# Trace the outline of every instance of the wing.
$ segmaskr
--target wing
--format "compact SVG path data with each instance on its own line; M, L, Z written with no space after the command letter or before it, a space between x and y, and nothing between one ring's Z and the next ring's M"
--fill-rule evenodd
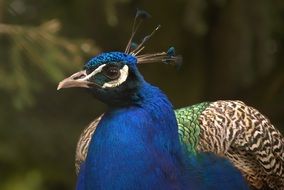
M79 140L77 144L75 156L75 163L76 173L79 174L80 167L83 162L85 161L87 154L89 144L92 136L97 126L103 115L103 114L97 118L86 127L81 134Z
M284 139L280 132L270 123L270 121L257 110L244 104L242 101L217 101L212 103L203 103L188 107L176 110L176 116L178 121L180 138L182 142L186 145L191 152L197 151L208 152L213 152L221 156L227 157L243 173L250 185L258 189L268 187L275 189L284 189L284 175L283 171L284 163Z
M217 101L212 103L206 102L175 110L176 116L178 122L180 141L185 144L189 152L194 153L198 151L207 152L211 152L227 158L243 173L250 185L256 188L264 188L268 186L273 189L284 189L284 139L280 132L272 125L268 119L255 109L246 105L240 101ZM75 164L77 173L78 173L81 164L86 158L89 142L94 131L101 118L101 116L95 120L85 129L81 135L77 145Z

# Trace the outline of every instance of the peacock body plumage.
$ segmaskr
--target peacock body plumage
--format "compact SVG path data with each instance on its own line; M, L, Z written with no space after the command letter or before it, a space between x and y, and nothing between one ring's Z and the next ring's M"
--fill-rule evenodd
M92 139L86 159L84 175L85 175L84 189L145 189L158 188L167 189L184 188L183 177L185 171L182 167L182 163L179 163L183 158L181 147L179 146L176 120L171 105L163 94L157 89L146 83L141 82L138 92L140 97L134 101L133 105L124 106L110 109L102 118L98 125L97 130Z
M179 139L185 145L187 150L193 154L200 152L212 152L218 155L228 158L242 173L252 188L259 189L284 189L284 175L283 171L284 163L284 139L280 132L273 126L267 118L254 108L246 105L240 101L218 101L214 102L206 102L175 110L178 127ZM102 116L93 121L82 133L77 144L75 163L77 173L86 157L90 140Z
M159 26L149 35L144 38L140 44L132 48L131 43L134 35L143 19L149 16L145 11L137 11L131 37L127 46L125 52L113 52L103 53L92 58L85 64L84 69L59 82L58 89L74 87L80 87L89 89L95 97L105 103L109 110L105 113L86 130L87 138L83 137L78 146L78 152L82 153L78 166L77 190L110 189L194 189L198 190L217 189L248 189L247 184L240 172L229 160L218 156L214 154L195 151L202 133L202 127L196 122L197 130L195 140L190 139L190 143L181 143L188 133L192 137L187 127L183 127L183 137L180 133L177 118L182 119L177 112L175 113L170 102L164 93L144 80L138 69L138 64L155 62L159 61L169 64L179 62L181 57L174 55L174 49L170 48L167 52L139 55L144 48L145 42L158 30ZM199 119L203 111L199 111L196 119ZM203 108L205 104L196 108ZM190 118L185 116L185 120Z
M284 139L282 135L271 123L267 118L254 108L246 105L240 101L217 101L210 103L202 103L189 107L176 110L176 114L179 126L179 132L181 141L194 151L214 152L216 154L227 157L237 168L241 170L244 175L251 186L257 189L284 189ZM193 144L194 147L188 146Z
M212 154L201 153L196 155L186 152L179 140L177 120L171 104L165 95L158 88L151 85L144 80L137 68L137 60L134 56L119 52L110 52L101 54L91 59L85 66L85 70L77 73L59 83L59 88L82 86L89 88L95 96L107 104L109 108L107 112L101 117L96 128L96 132L92 134L88 146L88 150L86 158L80 166L77 187L78 190L93 189L219 189L222 182L222 188L229 189L247 189L246 183L238 170L227 160L218 157Z

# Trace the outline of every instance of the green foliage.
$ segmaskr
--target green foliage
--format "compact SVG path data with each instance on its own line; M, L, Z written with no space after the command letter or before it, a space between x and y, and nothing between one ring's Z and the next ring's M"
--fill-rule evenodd
M42 184L42 176L36 171L31 171L22 176L18 176L14 178L11 178L3 184L1 184L0 188L3 190L36 190L43 189Z
M43 90L40 79L46 79L55 83L62 79L66 72L70 72L79 69L86 55L97 54L99 50L94 46L91 40L72 40L58 35L61 25L59 21L54 19L46 22L37 27L1 24L0 33L8 42L5 48L9 47L9 54L6 58L10 64L8 66L2 64L0 67L0 80L3 81L0 86L1 89L9 92L12 97L13 105L18 109L23 109L25 105L32 105L34 101L33 92Z

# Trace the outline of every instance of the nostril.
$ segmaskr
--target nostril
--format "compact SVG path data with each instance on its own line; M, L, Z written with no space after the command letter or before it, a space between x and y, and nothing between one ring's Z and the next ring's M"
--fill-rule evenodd
M81 71L77 73L76 73L69 78L73 78L71 79L76 80L84 78L86 76L86 72L85 71Z
M83 78L87 75L83 74L80 74L80 75L74 77L73 79L75 80Z

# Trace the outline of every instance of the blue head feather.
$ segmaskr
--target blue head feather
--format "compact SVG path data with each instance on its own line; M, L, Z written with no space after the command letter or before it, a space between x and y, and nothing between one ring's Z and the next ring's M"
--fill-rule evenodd
M137 48L138 46L139 45L135 42L131 42L130 48L130 52L131 51Z
M86 69L88 73L90 73L102 65L115 65L121 70L126 64L128 68L128 72L126 80L122 84L118 85L113 88L102 88L105 83L111 83L114 79L109 78L102 72L100 72L90 78L89 81L93 82L100 86L99 88L95 86L94 88L90 88L91 92L99 99L109 105L114 106L128 105L132 103L139 104L141 98L139 94L139 86L145 82L137 67L137 57L121 52L106 52L98 55L92 58L84 65L84 69Z
M175 48L174 47L170 47L167 51L167 55L171 57L174 56L175 56Z
M91 69L96 68L103 64L106 64L116 62L123 62L124 64L131 65L135 65L137 64L137 60L136 57L133 56L122 52L104 52L106 53L102 53L90 59L84 66L85 69Z

